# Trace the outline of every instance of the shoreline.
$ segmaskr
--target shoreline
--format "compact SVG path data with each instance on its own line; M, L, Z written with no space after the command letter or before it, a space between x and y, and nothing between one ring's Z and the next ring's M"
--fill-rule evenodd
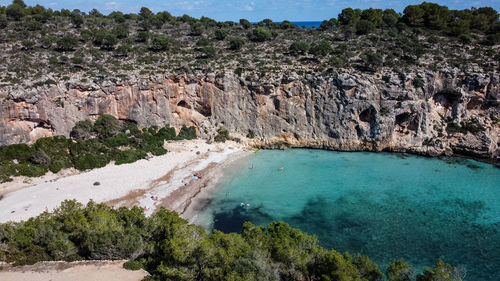
M198 140L166 142L165 147L169 152L162 156L153 157L149 160L143 159L130 164L118 165L110 164L105 167L81 172L65 171L61 174L51 175L33 179L32 184L27 183L17 178L13 182L1 184L2 191L11 189L10 193L5 191L0 198L0 213L5 214L0 217L0 223L25 220L45 212L50 212L59 206L62 201L74 199L84 204L91 200L117 207L137 205L143 209L146 215L150 215L161 207L166 207L181 213L187 208L193 197L209 184L210 178L216 178L221 173L213 173L217 167L248 153L245 145L230 141L223 143L207 143L206 140Z
M73 168L64 170L56 174L50 173L38 178L16 177L13 182L0 184L0 210L4 215L0 218L0 222L25 220L58 207L63 200L74 199L85 204L90 200L114 207L128 207L137 206L142 207L146 215L150 215L162 207L175 211L191 223L195 222L199 213L210 203L211 196L222 179L227 168L236 161L249 156L251 151L258 149L282 149L301 148L318 149L342 152L379 152L368 149L337 149L326 146L306 146L289 143L263 143L253 142L242 144L231 141L224 143L208 143L202 139L195 140L166 142L165 146L169 152L165 155L137 161L133 163L121 165L110 164L104 167L87 171L79 171ZM458 157L483 162L488 162L474 157L458 155L445 156L424 154L420 151L409 150L404 152L397 150L392 151L382 150L382 152L414 155L441 159L445 157ZM78 185L80 190L74 192L65 185ZM130 182L119 178L129 178L131 172L135 179ZM103 195L98 192L110 185L112 190L105 190ZM68 191L64 196L56 195L62 191ZM148 174L149 168L156 171ZM499 168L498 164L489 162L493 165Z

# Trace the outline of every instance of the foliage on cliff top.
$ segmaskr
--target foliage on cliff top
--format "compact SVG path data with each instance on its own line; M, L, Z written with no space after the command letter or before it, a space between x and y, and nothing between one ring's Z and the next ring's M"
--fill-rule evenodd
M91 201L85 206L75 201L65 201L52 213L44 213L25 222L0 224L0 260L12 262L16 265L31 264L39 261L52 260L62 260L71 261L85 259L132 259L136 262L129 262L125 266L131 269L144 268L152 275L145 280L346 280L375 281L382 280L383 274L378 267L367 257L357 255L353 257L347 253L342 255L334 250L328 250L318 246L316 238L291 227L284 222L273 222L266 227L245 223L240 234L234 233L225 234L216 230L209 234L199 227L189 224L174 212L162 209L148 218L139 207L114 209L102 204L97 204ZM457 281L462 279L459 271L439 259L435 267L426 269L423 274L417 276L418 281L444 280ZM391 263L388 269L388 280L412 280L405 277L414 277L413 268L401 261Z
M165 140L176 140L193 139L197 137L195 128L184 126L176 137L175 129L167 125L160 129L154 126L140 130L135 123L129 122L122 123L114 117L109 115L102 115L93 123L89 120L80 121L75 124L70 135L73 139L68 139L62 136L58 136L38 139L33 145L17 144L6 146L0 146L0 183L12 180L10 176L21 176L36 177L44 175L49 170L55 173L64 168L73 167L80 170L86 170L105 166L113 159L117 165L134 162L140 159L144 159L148 153L155 155L161 155L167 153L163 146Z
M385 67L400 70L414 66L433 68L477 66L489 71L499 68L498 46L500 42L500 25L497 11L489 7L455 10L433 3L408 6L401 15L390 9L369 9L363 10L346 8L335 18L324 21L318 29L299 28L287 20L280 23L264 20L254 25L244 18L238 22L218 22L206 17L198 19L185 15L176 18L167 12L154 13L144 6L138 14L127 14L117 11L104 15L95 9L88 13L77 10L72 11L64 9L57 11L40 6L28 6L17 0L13 4L0 8L0 46L3 50L0 56L0 85L31 87L49 85L70 79L74 82L92 81L97 83L108 78L127 80L128 77L169 72L178 73L199 71L204 72L216 69L240 69L249 73L265 73L301 69L317 72L324 72L338 67L357 68L363 71L374 71L374 66L367 67L363 53L369 51L378 55L380 62L375 68ZM201 40L205 42L200 55L195 44ZM47 74L53 83L47 83Z

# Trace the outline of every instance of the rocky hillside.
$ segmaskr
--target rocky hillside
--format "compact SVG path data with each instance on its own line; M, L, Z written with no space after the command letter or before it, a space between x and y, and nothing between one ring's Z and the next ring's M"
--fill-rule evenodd
M234 137L249 136L256 147L313 147L344 150L405 151L429 155L460 154L496 161L499 154L500 92L500 24L498 12L489 7L457 10L431 3L408 6L401 15L390 9L344 9L337 17L324 21L318 29L299 28L288 21L277 23L267 19L255 24L243 19L238 22L217 22L209 18L176 17L166 12L155 13L143 7L137 15L113 12L105 16L95 9L89 12L63 10L55 11L39 6L30 7L20 0L15 0L10 6L0 8L0 144L31 142L43 136L68 135L75 122L105 113L144 126L169 124L178 128L183 124L196 126L199 136L211 140L219 127L225 127Z
M288 73L288 74L240 78L232 72L221 72L193 74L144 76L124 81L105 81L100 84L92 83L68 82L26 90L2 90L0 94L0 144L31 142L43 136L68 135L75 122L102 114L111 114L122 120L131 120L142 126L170 124L179 128L183 124L196 126L200 137L212 138L220 125L229 130L233 136L246 135L251 131L255 136L253 143L259 147L309 147L346 150L404 151L428 155L459 154L496 161L500 152L500 74L465 72L452 68L435 71L415 70L409 73L400 73L381 71L369 74L347 70L321 75Z

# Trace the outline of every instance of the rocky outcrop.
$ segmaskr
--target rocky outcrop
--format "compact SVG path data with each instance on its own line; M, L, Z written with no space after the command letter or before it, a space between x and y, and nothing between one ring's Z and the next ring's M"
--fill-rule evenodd
M369 74L346 70L336 73L317 75L277 74L264 77L250 76L241 79L231 71L220 73L153 76L146 78L133 78L127 81L105 81L100 84L67 82L35 90L9 89L0 89L0 144L32 142L38 138L51 135L68 135L75 122L87 118L93 118L100 114L111 114L122 120L132 120L140 126L162 125L169 124L176 127L186 124L197 126L200 137L211 138L220 125L232 132L246 135L250 129L255 133L254 145L260 147L310 147L341 150L403 151L428 155L461 154L496 161L499 154L500 116L500 78L498 73L465 73L455 68L438 71L415 70L410 73L380 72ZM468 132L464 124L473 123L482 129ZM460 132L448 129L464 127Z

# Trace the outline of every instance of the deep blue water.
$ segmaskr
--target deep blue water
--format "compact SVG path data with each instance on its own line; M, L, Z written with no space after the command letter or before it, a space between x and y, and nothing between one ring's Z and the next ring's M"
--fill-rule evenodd
M432 266L439 257L454 265L466 267L468 281L500 280L500 170L491 165L465 159L452 158L440 159L384 153L340 152L300 149L293 149L284 151L270 150L259 151L249 159L234 165L216 191L212 201L199 216L197 223L209 229L215 228L225 232L238 232L245 220L264 226L272 221L284 221L306 232L317 236L321 245L341 252L360 253L368 256L381 266L382 272L393 259L402 257L420 271L426 266Z
M299 27L303 27L304 26L307 28L317 28L321 25L322 21L299 21L297 22L291 22Z
M322 21L292 21L291 23L296 25L301 28L303 27L308 28L317 28L321 25ZM252 22L253 24L257 24L257 22ZM281 23L280 21L279 23Z

